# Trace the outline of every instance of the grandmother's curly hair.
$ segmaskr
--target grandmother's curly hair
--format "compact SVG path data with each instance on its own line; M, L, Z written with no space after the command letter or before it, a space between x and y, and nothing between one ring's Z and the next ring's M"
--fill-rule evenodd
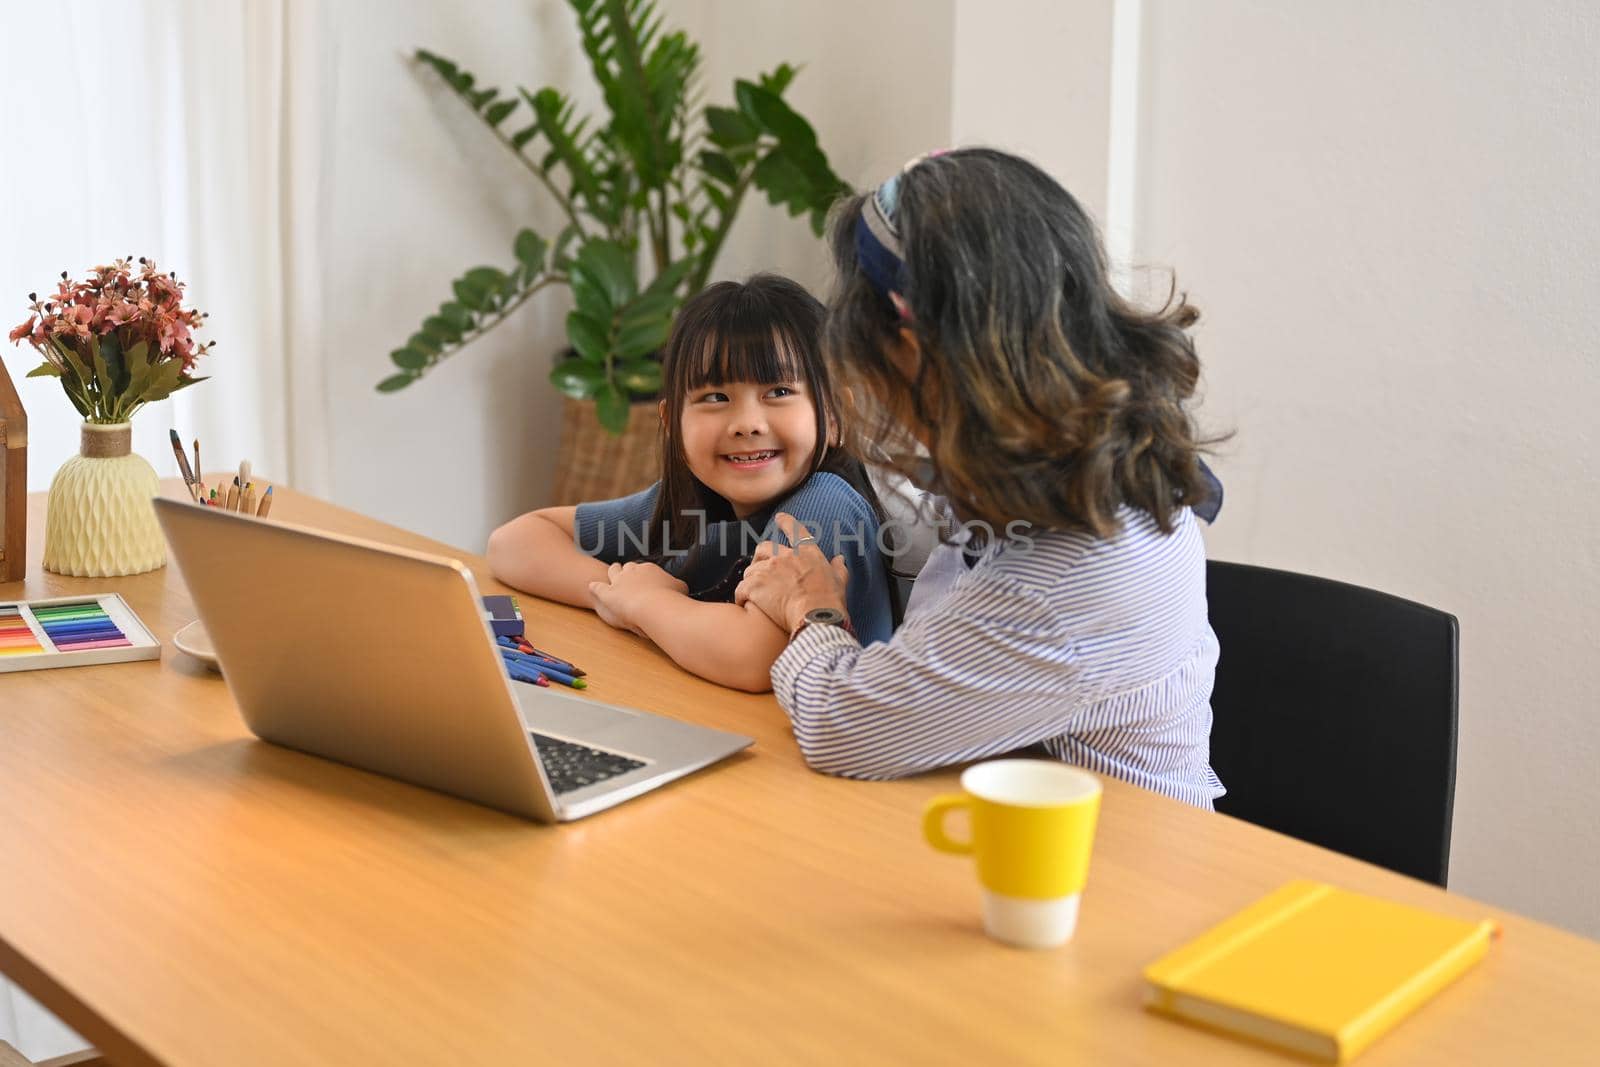
M939 487L964 519L982 520L997 530L1018 519L1045 528L1081 529L1105 538L1118 530L1117 509L1124 504L1147 512L1168 532L1178 508L1202 501L1209 490L1198 465L1202 441L1186 406L1199 381L1200 365L1188 331L1199 312L1174 290L1160 310L1141 310L1112 289L1097 229L1074 197L1032 163L992 149L972 148L925 158L900 176L893 219L904 250L903 312L872 284L857 259L855 229L865 196L851 197L835 209L830 235L838 276L824 328L823 349L845 383L864 386L841 396L854 449L910 476L919 462L906 447L892 447L901 425L921 426ZM913 367L896 358L903 326L913 331L923 358Z

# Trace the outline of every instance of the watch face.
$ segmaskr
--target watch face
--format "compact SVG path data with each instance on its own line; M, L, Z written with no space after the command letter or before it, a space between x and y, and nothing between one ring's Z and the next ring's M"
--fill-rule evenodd
M810 624L833 625L842 625L845 619L844 613L834 608L820 608L809 611L805 617L805 621Z

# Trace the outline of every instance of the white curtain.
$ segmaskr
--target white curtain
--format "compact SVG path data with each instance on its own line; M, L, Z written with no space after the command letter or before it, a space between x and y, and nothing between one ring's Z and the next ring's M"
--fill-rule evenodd
M186 444L199 437L206 468L225 471L247 457L262 476L327 494L326 419L320 342L324 170L332 124L326 104L332 57L320 0L54 0L0 5L0 36L7 44L0 80L0 323L7 331L27 318L26 294L51 290L63 269L80 278L88 268L122 255L149 256L188 284L188 303L212 315L199 338L219 342L197 371L212 378L136 415L133 446L166 477L177 473L168 432L175 427ZM3 359L16 382L30 422L29 489L43 491L59 465L77 450L80 419L54 380L22 378L39 360L31 348L4 346ZM84 1042L0 979L0 1036L34 1059L80 1048Z
M167 476L177 472L167 433L175 427L186 443L199 436L206 466L224 470L249 457L255 470L314 492L326 492L325 417L318 345L320 160L328 123L319 97L327 68L320 4L301 0L144 0L110 3L76 0L67 3L5 5L0 10L8 56L0 71L0 138L5 164L0 170L0 320L8 329L27 318L26 293L50 290L63 269L80 278L88 268L121 255L149 256L188 284L188 302L213 316L199 336L219 343L199 367L211 379L141 413L134 421L134 447ZM77 446L79 419L52 379L17 381L30 422L29 488L39 491ZM16 380L39 362L32 348L5 346L4 361Z

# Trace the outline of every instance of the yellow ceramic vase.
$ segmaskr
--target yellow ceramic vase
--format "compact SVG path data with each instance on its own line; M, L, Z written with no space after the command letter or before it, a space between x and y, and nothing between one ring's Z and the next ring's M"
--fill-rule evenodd
M152 465L131 450L131 424L125 423L106 425L83 423L80 454L68 460L56 473L48 494L43 568L58 574L89 577L107 577L137 574L163 567L166 560L165 544L150 501L159 493L158 477Z

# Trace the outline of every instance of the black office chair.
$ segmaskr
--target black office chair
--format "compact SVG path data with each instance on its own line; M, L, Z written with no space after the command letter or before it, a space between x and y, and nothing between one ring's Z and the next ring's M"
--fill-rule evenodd
M1446 881L1453 807L1457 729L1458 623L1453 615L1376 591L1311 576L1233 563L1208 561L1209 616L1221 648L1213 696L1212 765L1228 791L1215 807L1240 818L1442 886Z

